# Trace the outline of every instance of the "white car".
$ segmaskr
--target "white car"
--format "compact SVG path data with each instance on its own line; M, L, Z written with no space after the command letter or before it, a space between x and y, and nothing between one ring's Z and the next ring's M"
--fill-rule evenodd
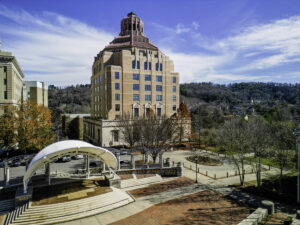
M79 160L77 159L83 159L84 158L83 155L76 155L75 158L75 159Z

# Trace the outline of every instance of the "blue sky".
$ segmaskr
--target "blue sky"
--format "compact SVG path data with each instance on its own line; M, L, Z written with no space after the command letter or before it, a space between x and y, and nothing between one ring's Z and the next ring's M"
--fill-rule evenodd
M208 82L221 83L244 82L277 82L300 83L300 0L225 0L196 0L192 1L158 0L145 1L121 0L108 1L90 0L0 0L0 38L2 42L2 50L14 52L25 73L26 80L40 80L52 84L63 86L90 82L91 68L94 56L108 44L119 32L121 19L131 10L144 20L146 36L175 62L175 71L180 73L181 83L190 82Z

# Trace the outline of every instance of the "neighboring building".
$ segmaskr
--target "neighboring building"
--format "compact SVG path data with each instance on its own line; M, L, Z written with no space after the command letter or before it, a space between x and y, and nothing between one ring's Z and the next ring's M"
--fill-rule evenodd
M18 106L22 100L27 101L25 100L30 100L31 102L39 104L48 107L48 87L45 83L41 82L33 81L24 81L23 83L24 76L23 72L20 66L17 61L15 56L13 56L11 52L7 52L1 51L1 41L0 43L0 105L5 104L10 104ZM0 109L0 115L4 114L3 113L2 109Z
M4 52L0 50L0 105L4 104L8 104L17 105L21 102L22 96L23 81L24 75L22 70L17 61L15 56L13 56L11 52ZM0 108L0 115L3 113ZM1 48L1 44L0 42L0 46Z
M83 140L84 134L83 136L84 130L83 119L84 117L88 117L91 115L89 114L62 114L62 119L61 117L62 125L62 131L63 135L67 136L69 140L70 139Z
M33 81L24 81L24 85L26 89L24 96L25 98L23 99L26 99L33 103L35 103L39 105L43 105L44 107L48 107L48 86L47 84L43 82Z
M123 144L118 134L117 125L117 120L127 113L135 117L144 116L152 112L159 116L165 114L169 117L175 113L179 105L179 74L174 71L174 65L172 60L151 43L144 33L144 25L142 20L133 13L129 13L121 22L121 31L119 35L95 57L92 69L91 86L91 117L85 119L85 139L95 144L102 146Z

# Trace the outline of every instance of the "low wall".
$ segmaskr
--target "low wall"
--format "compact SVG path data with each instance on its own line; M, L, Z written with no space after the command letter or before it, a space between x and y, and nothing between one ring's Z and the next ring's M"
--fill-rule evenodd
M126 174L158 174L165 177L179 176L179 177L183 176L183 167L179 166L177 167L173 167L155 168L145 168L127 169L122 169L115 172L119 175Z

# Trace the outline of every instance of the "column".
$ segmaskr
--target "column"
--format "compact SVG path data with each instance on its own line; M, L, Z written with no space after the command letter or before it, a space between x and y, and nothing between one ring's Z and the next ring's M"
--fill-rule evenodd
M159 155L159 163L161 168L165 167L164 166L163 159L163 152L160 152Z
M131 165L132 169L135 169L135 164L134 153L131 153Z
M50 174L51 174L50 169L50 163L46 163L48 164L45 164L45 171L46 177L46 181L48 181L48 185L52 184L51 183L51 179Z
M89 178L90 172L89 160L89 156L87 155L85 155L84 158L84 168L86 172L87 178Z
M102 173L105 173L106 171L106 167L105 169L106 166L104 162L102 162Z
M5 185L9 185L10 176L9 173L9 167L5 167L5 171L6 169L5 174L6 174L5 181Z
M121 169L120 164L120 153L118 153L116 154L117 158L117 170L120 170Z

